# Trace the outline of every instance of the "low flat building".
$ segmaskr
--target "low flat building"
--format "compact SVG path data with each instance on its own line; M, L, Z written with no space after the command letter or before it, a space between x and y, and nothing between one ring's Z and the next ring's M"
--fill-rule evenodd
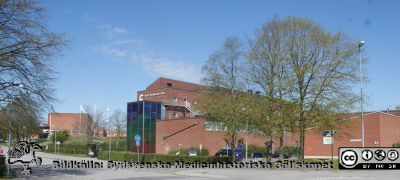
M204 86L196 84L164 78L159 78L144 90L137 92L137 101L128 103L127 106L127 142L128 151L150 153L156 153L165 154L171 151L181 148L201 147L209 149L209 155L214 155L218 150L226 146L224 139L224 128L215 123L208 121L203 117L198 115L192 108L196 98L200 96L201 90ZM358 113L354 113L346 116L335 128L337 132L333 137L333 146L329 144L324 143L321 131L327 129L315 128L311 128L307 129L305 137L305 158L329 158L333 155L337 159L338 147L362 147L361 136L361 119ZM400 111L389 111L385 112L370 112L364 114L365 130L365 147L390 147L395 143L400 142ZM238 132L238 141L244 142L247 140L249 144L265 147L264 143L268 139L260 134L249 132L250 133ZM284 139L284 146L299 146L299 133L288 133ZM140 144L135 145L135 136L140 134L141 138ZM279 143L278 139L274 139L273 149L279 147Z
M333 144L324 144L322 134L321 136L321 131L326 129L316 128L311 128L306 131L305 142L305 158L329 158L333 155L334 159L338 157L338 148L343 147L362 147L362 135L361 116L357 113L349 116L335 126L337 133L333 135ZM364 114L364 147L392 147L396 143L400 143L400 117L398 111L389 111L385 112L368 112Z
M224 139L224 130L215 123L208 121L203 117L198 115L192 108L193 104L196 104L196 100L205 86L186 82L163 78L159 78L148 86L145 90L137 92L137 101L128 103L127 106L127 136L128 150L133 152L156 153L166 154L170 151L182 148L201 147L209 149L210 156L214 154L220 149L226 146ZM266 137L256 133L247 133L240 132L237 140L243 142L247 139L248 143L260 146L265 146ZM136 147L135 140L136 135L141 135L141 143ZM288 144L294 144L293 138L288 138L292 136L287 136L287 140Z

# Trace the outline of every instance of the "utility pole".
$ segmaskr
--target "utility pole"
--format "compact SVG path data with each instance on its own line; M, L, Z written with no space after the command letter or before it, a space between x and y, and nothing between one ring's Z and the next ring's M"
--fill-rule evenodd
M359 56L360 74L360 94L361 98L360 103L361 113L361 117L362 135L362 147L365 147L365 133L364 120L363 103L363 80L362 63L361 48L365 43L365 41L360 41L359 46L358 44L359 50Z
M110 162L111 158L111 135L110 131L111 133L110 120L109 112L110 110L108 106L107 108L107 114L108 118L107 116L107 121L109 133L108 132L109 138L109 158L108 158Z

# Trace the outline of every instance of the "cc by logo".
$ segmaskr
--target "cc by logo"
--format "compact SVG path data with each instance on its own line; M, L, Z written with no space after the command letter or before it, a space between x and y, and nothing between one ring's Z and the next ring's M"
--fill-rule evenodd
M350 167L355 165L357 163L358 159L356 152L352 150L345 150L347 151L343 151L341 155L341 164L344 166Z

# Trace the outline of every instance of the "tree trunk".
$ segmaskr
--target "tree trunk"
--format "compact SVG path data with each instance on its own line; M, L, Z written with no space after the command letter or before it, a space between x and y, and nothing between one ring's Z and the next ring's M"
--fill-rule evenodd
M284 141L283 136L284 138L284 132L282 128L281 133L279 139L279 144L280 156L280 160L283 160L283 145Z
M302 117L300 117L300 142L299 157L297 157L301 160L304 160L304 153L305 137L305 119Z

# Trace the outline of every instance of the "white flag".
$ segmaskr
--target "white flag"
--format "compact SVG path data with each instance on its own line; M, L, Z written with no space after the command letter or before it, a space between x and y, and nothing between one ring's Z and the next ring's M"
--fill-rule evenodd
M85 113L86 113L86 112L83 107L84 106L80 105L80 113L83 113L81 112Z

